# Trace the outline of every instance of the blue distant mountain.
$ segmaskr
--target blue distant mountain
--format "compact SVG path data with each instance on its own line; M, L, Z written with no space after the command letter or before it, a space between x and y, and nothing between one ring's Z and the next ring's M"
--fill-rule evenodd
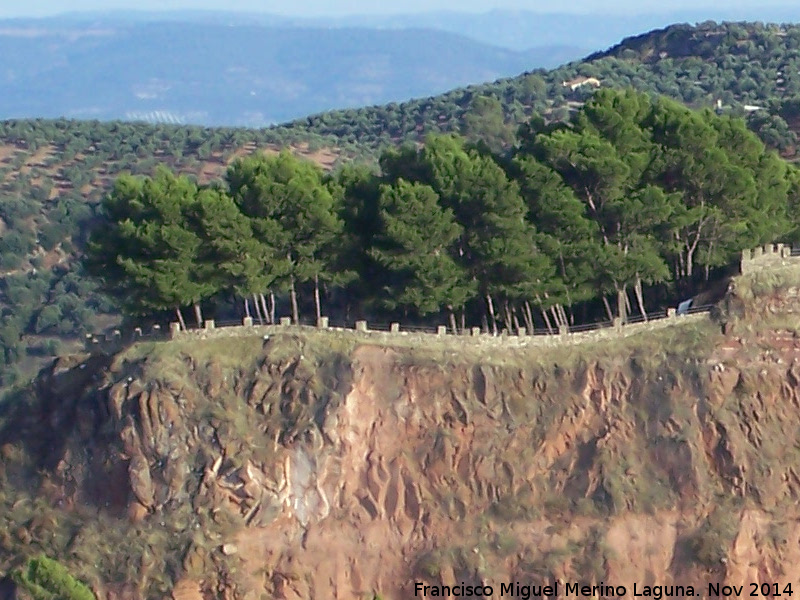
M590 15L556 14L498 10L482 14L439 12L410 15L301 19L271 15L200 11L76 13L45 19L0 20L0 117L60 117L140 120L177 123L263 126L333 109L386 103L431 96L457 87L496 80L540 68L550 68L607 48L623 38L673 23L746 19L779 22L800 21L800 10L753 6L747 9L721 8L634 15L596 14Z
M733 6L729 3L718 3L711 8L703 7L701 1L697 8L678 10L666 8L660 11L620 13L609 10L598 10L590 14L579 14L517 10L493 10L482 13L470 13L447 11L435 11L413 14L383 15L352 15L339 17L295 18L263 13L240 13L209 11L124 12L112 11L101 13L73 13L59 17L76 23L90 21L112 23L121 22L185 21L240 25L259 25L273 27L399 29L432 29L458 34L482 43L514 50L523 50L545 46L569 46L598 51L617 43L624 38L676 23L696 23L712 20L719 22L725 21L800 22L800 8L773 7L763 3L753 3L747 7Z
M215 125L267 125L335 108L357 107L432 95L467 84L492 80L540 67L551 67L579 57L590 49L575 45L553 45L525 50L513 50L491 46L454 33L429 29L388 29L357 27L322 27L243 23L244 17L198 14L192 17L159 15L159 21L142 14L135 17L80 15L38 21L26 20L0 21L0 118L53 117L142 120Z

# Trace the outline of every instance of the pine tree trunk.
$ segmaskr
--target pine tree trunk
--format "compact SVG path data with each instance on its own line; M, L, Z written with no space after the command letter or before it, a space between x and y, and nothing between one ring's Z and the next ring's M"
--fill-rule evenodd
M186 324L179 306L175 308L176 313L180 326L183 331L187 330Z
M449 313L449 317L450 325L454 336L458 334L458 332L456 318L455 313L452 308L447 309Z
M201 308L199 303L194 303L193 307L194 307L195 316L197 321L198 328L202 328L203 326L203 320Z
M613 311L611 309L610 302L609 304L608 299L605 293L602 297L603 303L605 307L609 321L613 321L614 319Z
M554 319L556 324L556 329L560 329L561 324L562 325L560 316L555 306L556 305L554 305L550 307L550 311L553 316Z
M530 304L526 299L523 305L524 309L523 313L530 336L534 334L535 328L533 317Z
M626 313L626 297L623 289L617 288L617 308L619 317L623 325L626 321L627 314Z
M298 308L296 291L295 286L295 279L293 275L290 279L290 294L292 313L293 323L298 324L299 322L299 312Z
M511 313L508 300L504 300L503 304L505 327L510 334L513 330L512 316Z
M694 254L696 247L692 247L687 251L686 266L685 273L687 278L691 278L693 274L693 270Z
M546 309L540 307L540 310L544 320L546 326L548 331L548 333L552 334L554 333L554 329L550 320L548 313Z
M489 326L487 316L485 313L481 313L481 329L483 333L489 333Z
M537 292L536 296L536 301L544 320L545 325L548 329L548 333L552 334L553 332L552 325L547 314L546 310L543 306L543 302L541 298ZM526 309L532 324L534 323L533 319L533 315L530 304L526 300Z
M641 278L637 277L634 287L634 291L636 295L637 301L639 305L640 311L646 323L647 319L647 315L644 304Z
M257 316L260 325L264 325L264 318L263 313L259 305L259 301L258 297L254 292L253 297L253 302Z
M321 318L320 292L319 289L319 280L318 275L315 275L314 282L314 293L315 299L316 317L318 323Z
M272 324L273 320L268 309L266 300L264 294L260 292L259 297L262 313L267 324Z
M494 308L493 299L492 301L491 295L487 294L486 299L490 317L491 318L492 332L495 336L498 334L496 316Z
M251 317L249 306L249 302L246 296L243 300L245 315L247 317Z
M521 329L521 328L517 313L517 308L514 304L511 307L511 312L513 325L518 335Z
M461 313L461 330L463 333L466 329L466 309L467 308L463 307Z
M276 302L274 292L270 291L269 298L270 299L269 306L269 317L272 324L276 324Z
M558 305L557 303L557 308L562 319L563 324L567 325L571 324L564 309L563 305L559 303Z

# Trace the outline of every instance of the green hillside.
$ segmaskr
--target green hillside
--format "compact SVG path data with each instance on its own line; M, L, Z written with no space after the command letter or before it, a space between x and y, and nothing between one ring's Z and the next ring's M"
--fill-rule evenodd
M609 50L551 70L538 70L489 84L472 86L435 97L356 110L334 111L299 120L287 125L288 129L336 136L374 146L410 139L422 139L427 133L456 131L469 125L470 113L486 111L485 103L475 107L476 97L488 96L499 101L506 126L511 129L537 112L552 120L562 120L590 96L597 85L605 87L632 87L640 91L662 94L681 101L694 108L722 106L722 110L749 117L751 124L767 142L788 154L793 154L796 139L789 129L799 130L798 96L800 92L800 25L769 25L745 23L709 23L696 26L676 25L626 40ZM763 110L747 112L756 105Z

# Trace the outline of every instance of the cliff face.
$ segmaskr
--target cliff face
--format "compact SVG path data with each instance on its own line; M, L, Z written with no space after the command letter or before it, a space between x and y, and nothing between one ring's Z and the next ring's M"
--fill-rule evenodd
M562 350L524 350L475 358L447 349L390 347L318 333L138 346L119 356L61 360L4 410L0 447L0 571L15 565L24 554L43 550L67 563L104 598L173 597L180 600L207 598L352 599L413 597L414 584L490 584L498 597L500 583L599 582L615 585L693 585L697 595L706 595L709 582L800 584L795 566L800 560L800 459L800 343L793 314L800 306L796 288L772 283L753 297L754 284L731 293L714 322L675 327L655 335Z

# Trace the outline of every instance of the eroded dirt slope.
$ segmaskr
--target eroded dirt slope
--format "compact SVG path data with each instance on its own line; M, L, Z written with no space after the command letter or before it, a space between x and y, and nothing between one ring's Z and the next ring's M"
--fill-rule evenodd
M796 287L779 287L756 298L733 291L712 323L562 352L553 351L442 362L407 348L348 343L301 334L136 347L121 356L62 359L4 411L1 439L0 571L13 567L27 554L43 550L68 564L103 597L344 599L412 597L413 583L604 582L617 585L692 584L703 595L709 583L783 582L799 588L800 532L797 503L800 492L800 345L794 313L800 306Z

